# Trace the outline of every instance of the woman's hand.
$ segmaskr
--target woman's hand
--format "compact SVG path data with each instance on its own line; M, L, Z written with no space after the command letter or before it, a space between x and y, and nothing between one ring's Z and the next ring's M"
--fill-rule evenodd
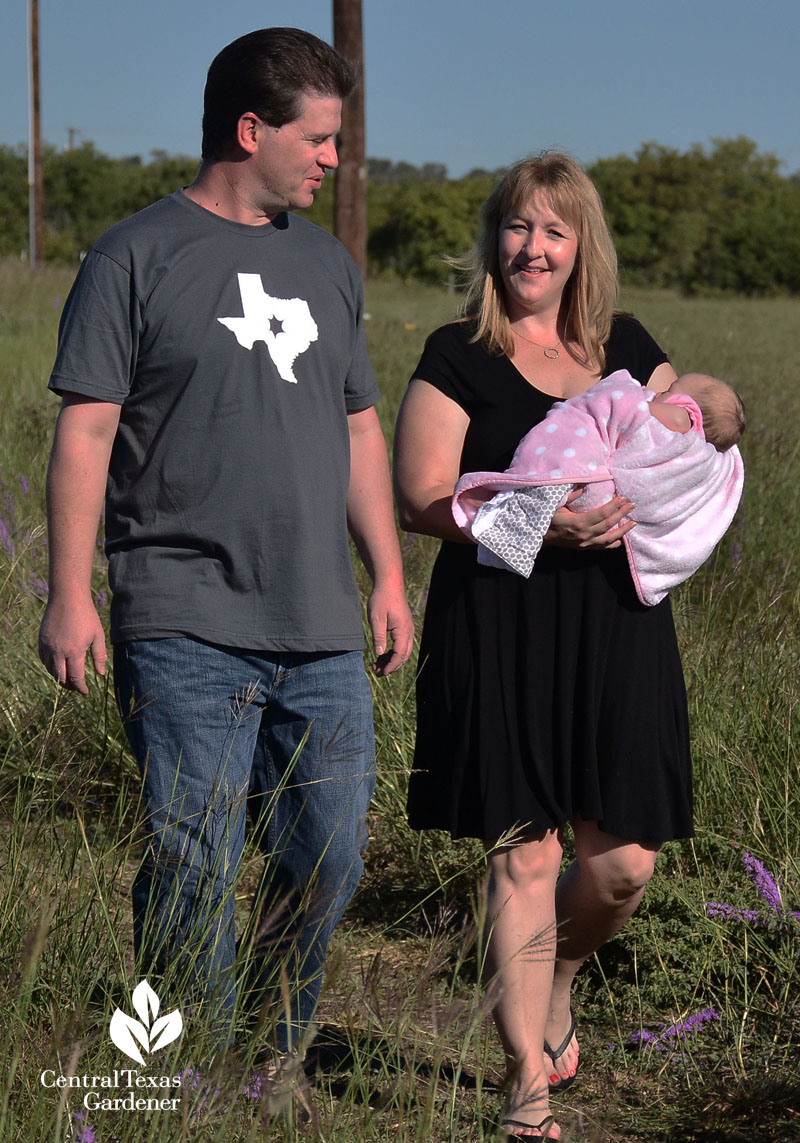
M565 505L554 513L550 525L542 544L586 550L603 550L621 546L623 536L635 527L635 522L631 520L620 523L636 506L628 499L619 495L615 496L604 505L586 512L574 512L568 506L584 492L583 486L577 486L569 495ZM670 363L663 363L654 370L648 382L648 388L663 393L676 379L677 375Z
M623 536L635 526L635 522L631 520L621 523L623 519L635 506L632 501L618 494L601 507L584 512L575 512L568 506L584 492L583 486L577 486L569 495L565 505L554 513L550 526L543 540L543 544L585 550L600 550L620 547Z

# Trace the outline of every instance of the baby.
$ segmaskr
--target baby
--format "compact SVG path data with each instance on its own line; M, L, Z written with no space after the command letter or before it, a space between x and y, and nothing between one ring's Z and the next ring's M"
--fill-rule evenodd
M529 576L552 516L576 485L583 486L582 495L569 503L573 511L586 511L605 503L617 492L636 505L629 515L637 525L622 538L640 602L653 605L702 565L731 522L743 489L743 464L736 444L744 428L744 407L735 392L721 381L701 374L685 374L660 395L644 389L625 371L618 371L580 395L554 405L543 420L523 438L506 473L469 473L460 478L453 497L453 517L464 532L479 543L478 562Z
M698 373L689 373L678 377L667 390L656 395L650 403L649 413L667 428L682 433L693 429L699 433L720 452L726 451L739 441L745 428L745 415L742 401L733 389L725 383L707 375Z

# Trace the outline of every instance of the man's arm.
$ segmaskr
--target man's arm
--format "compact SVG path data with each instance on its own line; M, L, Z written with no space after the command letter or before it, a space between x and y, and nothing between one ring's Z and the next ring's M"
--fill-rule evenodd
M103 676L107 657L104 632L91 595L91 575L99 522L104 499L110 454L121 411L119 405L67 393L63 398L48 469L47 490L50 573L48 602L39 633L39 655L47 670L67 689L88 693L85 677L85 655L90 649L95 670Z
M400 667L409 658L413 642L414 626L405 595L401 557L395 524L387 453L383 434L374 407L348 415L351 468L347 504L349 530L373 583L367 610L376 659L375 670L379 676L387 675ZM392 647L387 651L387 632L391 633Z

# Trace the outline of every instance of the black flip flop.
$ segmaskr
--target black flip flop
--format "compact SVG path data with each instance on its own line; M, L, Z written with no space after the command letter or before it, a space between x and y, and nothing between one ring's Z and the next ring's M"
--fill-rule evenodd
M553 1073L558 1073L555 1062L564 1052L576 1032L576 1023L574 1017L571 1017L571 1022L567 1034L556 1050L552 1049L546 1039L543 1046L545 1054L551 1059ZM552 1093L563 1091L570 1087L577 1076L570 1076L565 1079L559 1079L559 1083L549 1083L549 1092ZM576 1075L578 1065L576 1063Z
M505 1133L506 1143L513 1143L517 1141L521 1143L537 1139L545 1143L549 1140L553 1143L557 1143L558 1137L550 1134L550 1129L555 1123L554 1115L548 1115L538 1124L531 1124L515 1119L505 1119L502 1123L501 1128ZM533 1131L540 1131L540 1136L529 1134ZM524 1131L514 1131L521 1127Z

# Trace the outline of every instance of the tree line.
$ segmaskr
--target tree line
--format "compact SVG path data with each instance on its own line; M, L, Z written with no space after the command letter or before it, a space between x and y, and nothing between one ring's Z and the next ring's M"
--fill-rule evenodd
M683 152L654 143L644 144L634 155L600 159L586 168L602 196L617 248L624 282L674 288L693 293L734 292L755 295L800 292L800 175L782 175L780 159L759 151L751 139L716 139L707 147L698 144ZM449 179L445 165L431 162L419 167L386 159L368 160L368 265L370 275L444 282L452 271L442 257L462 255L474 241L480 206L502 172L477 169L460 179ZM58 261L77 261L105 228L193 179L198 160L154 151L147 162L138 157L113 159L86 142L70 151L44 148L45 220L45 257ZM27 246L27 160L25 147L0 146L0 257L22 257ZM333 187L327 179L308 217L332 230Z

